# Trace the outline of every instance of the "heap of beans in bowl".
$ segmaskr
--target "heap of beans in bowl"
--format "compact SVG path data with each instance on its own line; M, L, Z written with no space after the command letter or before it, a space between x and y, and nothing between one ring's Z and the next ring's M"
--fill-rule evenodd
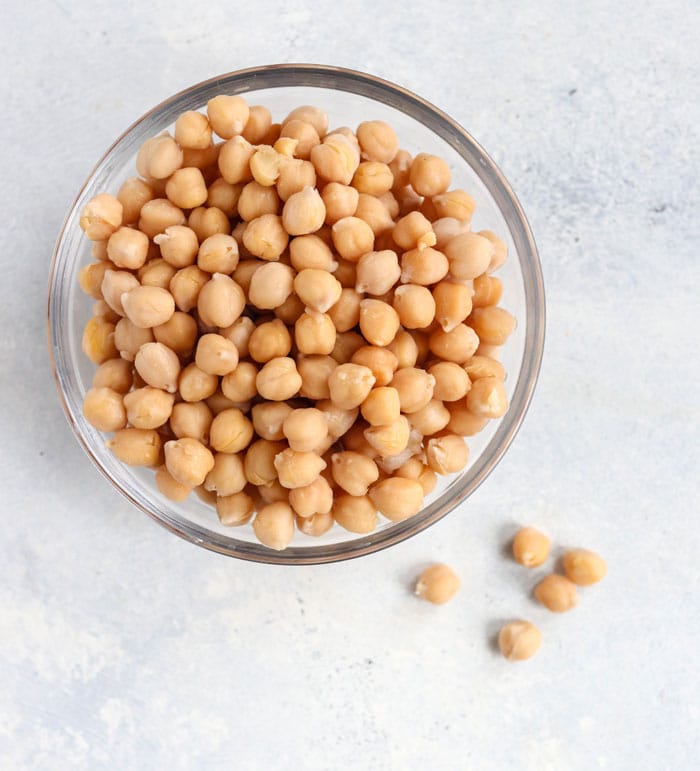
M410 156L389 124L376 120L330 130L327 113L314 106L298 107L277 124L265 106L249 106L241 96L219 95L208 102L205 114L191 110L179 116L172 131L146 140L136 158L136 173L113 194L99 194L84 207L80 220L96 260L80 270L80 285L96 302L82 339L83 351L98 367L83 403L84 417L98 430L112 433L106 444L126 464L153 467L159 492L173 501L183 502L193 491L212 504L222 524L235 527L250 522L259 541L273 549L284 550L297 530L318 537L336 524L356 534L371 533L383 517L395 522L417 514L440 475L458 473L468 462L467 438L507 412L505 373L497 353L515 327L515 317L498 306L503 286L493 274L506 260L506 245L495 233L470 229L475 203L467 191L451 188L451 172L444 159L424 153Z

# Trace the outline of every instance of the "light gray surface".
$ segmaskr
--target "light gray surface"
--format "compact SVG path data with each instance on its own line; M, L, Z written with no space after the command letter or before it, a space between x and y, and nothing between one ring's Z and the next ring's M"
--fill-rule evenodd
M0 766L4 769L513 769L692 769L698 766L700 709L697 655L700 648L698 484L699 450L698 288L700 284L697 103L699 10L695 0L646 7L637 3L440 3L438 11L383 10L377 2L219 4L39 1L30 8L4 0L0 30L2 118L0 129L3 277L0 294L4 334L0 370L4 531L0 549ZM283 569L240 563L195 548L162 531L119 497L84 457L60 412L45 352L45 287L50 253L65 210L97 157L132 120L168 94L219 72L274 61L314 61L360 68L391 79L429 98L465 125L501 164L530 218L543 258L549 313L545 361L535 401L515 444L490 479L461 510L410 542L361 561L317 568ZM607 556L611 573L602 585L583 591L580 607L565 617L550 616L527 597L536 577L503 558L502 548L518 522L546 528L557 545L587 545ZM501 619L527 616L542 627L545 644L536 659L521 665L506 664L487 643ZM423 563L437 558L452 563L462 575L464 588L451 605L435 609L412 598L408 587Z

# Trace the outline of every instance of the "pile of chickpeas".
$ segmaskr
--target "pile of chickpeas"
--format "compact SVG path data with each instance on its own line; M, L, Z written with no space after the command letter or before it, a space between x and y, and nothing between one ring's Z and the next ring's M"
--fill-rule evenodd
M297 530L318 537L335 523L355 534L371 533L382 516L395 522L418 513L440 475L463 470L470 454L464 440L507 411L508 404L499 352L516 325L512 314L498 306L503 286L493 274L506 260L506 244L491 231L471 231L474 200L465 190L451 189L451 172L444 159L424 153L409 155L388 123L373 120L329 131L326 112L303 105L275 124L269 109L223 94L208 101L206 113L184 112L170 132L146 140L135 161L138 175L126 180L115 195L100 193L86 205L79 220L96 260L80 269L80 287L95 300L94 315L83 331L82 350L98 367L82 410L95 428L112 434L106 445L126 464L154 467L157 486L167 498L182 502L194 491L215 506L221 524L235 526L250 522L259 541L273 549L284 550Z

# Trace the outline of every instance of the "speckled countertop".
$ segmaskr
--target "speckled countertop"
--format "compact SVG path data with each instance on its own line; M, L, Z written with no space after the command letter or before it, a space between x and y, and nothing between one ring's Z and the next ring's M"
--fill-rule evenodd
M3 57L0 134L3 277L0 292L4 337L0 367L3 527L0 549L0 768L5 769L384 769L689 770L698 766L700 716L699 489L700 370L696 353L700 318L698 78L700 7L692 0L655 6L629 2L439 3L434 11L367 2L223 4L38 1L28 9L6 2L0 40ZM119 497L84 457L59 408L45 350L45 288L52 245L67 207L97 157L132 120L163 97L215 73L275 61L314 61L360 68L391 79L431 99L467 127L500 164L524 205L540 247L548 295L548 337L540 384L523 428L503 462L467 504L429 531L387 552L346 564L290 570L245 564L208 553L167 534ZM561 543L596 547L609 560L610 576L565 617L549 616L526 597L534 578L503 558L501 551L516 522L539 524ZM541 625L546 641L538 657L523 665L507 665L487 643L501 620L525 615ZM407 589L419 566L435 558L459 565L464 589L451 605L437 609L418 602Z

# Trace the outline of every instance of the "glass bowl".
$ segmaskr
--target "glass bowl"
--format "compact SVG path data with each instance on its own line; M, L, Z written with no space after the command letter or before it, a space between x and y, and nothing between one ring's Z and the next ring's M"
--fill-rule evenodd
M109 481L136 506L172 532L200 546L241 559L280 564L314 564L354 558L391 546L427 528L464 502L496 466L513 439L523 419L534 390L543 351L545 316L543 281L536 246L524 214L506 179L478 143L458 124L427 101L392 83L363 73L327 66L303 65L276 65L248 69L223 75L191 87L161 103L129 127L106 152L81 189L66 218L56 244L51 267L48 309L49 347L58 390L69 423L90 458ZM79 227L79 214L85 203L99 192L115 192L123 180L135 174L135 155L144 140L170 127L182 111L201 109L211 97L221 93L245 95L250 104L261 103L271 109L277 121L297 105L316 104L329 112L331 126L355 126L363 120L382 119L394 126L402 146L412 153L424 151L446 158L452 170L452 186L466 189L475 198L474 230L489 229L500 235L508 244L509 258L499 272L504 286L502 304L518 318L518 326L503 350L510 406L505 416L469 439L471 461L461 473L442 479L419 514L398 523L386 522L370 535L358 536L336 526L319 539L297 533L289 548L279 553L256 542L251 525L230 529L220 525L213 508L192 495L184 504L173 503L159 494L151 470L125 466L105 447L104 438L82 415L81 404L96 368L81 351L82 328L90 316L93 300L82 294L76 278L80 267L90 260L90 244Z

